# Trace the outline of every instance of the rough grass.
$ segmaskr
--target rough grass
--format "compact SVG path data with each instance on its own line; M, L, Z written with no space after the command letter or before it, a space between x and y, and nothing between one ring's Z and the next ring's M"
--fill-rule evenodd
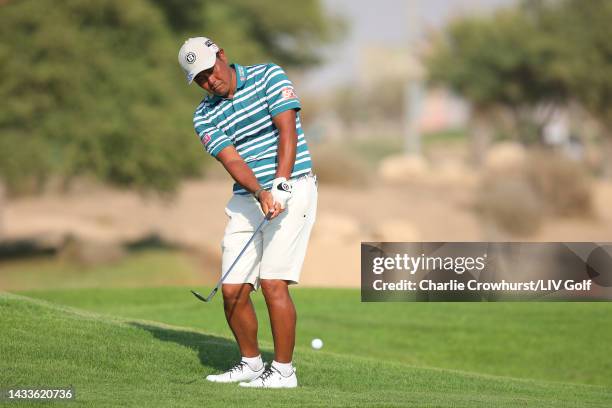
M604 407L612 405L612 394L609 387L581 385L500 377L440 369L425 368L384 360L375 360L365 355L316 352L300 348L298 367L301 387L295 390L244 390L232 385L206 383L201 375L219 371L237 357L232 343L227 337L212 335L208 331L170 326L148 321L125 319L75 310L9 294L0 294L0 311L3 318L0 322L0 369L2 386L73 386L76 391L76 406L211 406L294 406L467 407L575 407L579 406ZM269 353L270 343L264 343L265 348ZM352 333L345 332L348 339Z

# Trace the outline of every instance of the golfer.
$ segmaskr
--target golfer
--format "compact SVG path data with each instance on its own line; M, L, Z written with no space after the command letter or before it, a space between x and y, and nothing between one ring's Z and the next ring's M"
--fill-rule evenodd
M242 357L241 361L224 373L206 376L207 380L214 382L239 382L243 387L292 388L298 384L292 357L295 343L296 311L288 290L289 284L298 284L311 230L315 220L317 201L317 183L311 167L311 158L301 125L299 113L301 106L293 86L282 68L272 63L247 66L229 63L225 52L207 37L189 38L180 49L178 59L189 83L195 82L208 93L195 110L193 121L196 133L207 152L217 159L234 179L233 194L225 209L228 220L222 243L222 274L226 272L266 214L270 214L270 221L255 238L224 282L222 288L225 316L237 342ZM262 359L257 340L258 322L249 294L261 286L269 314L274 343L274 360L268 368Z

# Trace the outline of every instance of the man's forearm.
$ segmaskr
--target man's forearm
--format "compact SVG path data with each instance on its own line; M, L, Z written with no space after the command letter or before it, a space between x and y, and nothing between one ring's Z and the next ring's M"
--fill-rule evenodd
M242 160L235 160L224 164L225 168L234 180L248 191L251 193L255 192L261 187L251 168Z

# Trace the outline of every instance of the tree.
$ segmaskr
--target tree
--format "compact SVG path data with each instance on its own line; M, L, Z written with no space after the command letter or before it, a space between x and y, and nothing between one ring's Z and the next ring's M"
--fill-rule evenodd
M555 61L555 70L557 74L567 85L573 97L602 124L608 139L612 142L612 43L610 39L612 35L612 2L605 0L591 0L586 2L575 0L564 0L558 3L550 4L546 3L539 9L544 28L556 38L558 46Z
M340 18L326 15L319 0L309 0L286 2L281 2L270 0L259 1L243 0L227 0L222 2L207 0L153 0L163 12L171 29L180 39L198 35L206 35L214 39L223 47L228 47L230 57L249 63L257 63L266 58L287 67L302 67L319 62L320 56L318 49L320 45L338 38L344 32L345 24Z
M68 182L75 176L88 175L108 183L158 191L172 191L183 177L198 175L204 162L213 162L202 150L192 128L191 113L202 95L196 87L187 87L176 59L180 41L189 35L208 34L228 49L230 56L246 63L273 60L298 66L314 62L315 47L330 37L332 22L323 13L319 3L314 0L288 4L269 1L255 2L228 0L223 2L168 0L108 0L101 2L82 0L22 0L0 3L0 34L3 40L0 46L0 96L5 102L0 113L0 179L4 179L10 192L33 192L52 176Z
M556 42L554 38L540 29L538 19L531 14L527 6L522 8L501 10L491 17L477 17L453 21L434 42L426 61L430 81L450 88L471 102L478 116L483 116L501 110L512 116L520 138L527 143L539 140L542 129L556 108L565 104L569 96L567 84L554 71L552 58L556 49Z
M26 1L4 4L0 16L0 34L4 40L0 48L0 74L3 78L0 93L3 100L8 101L0 114L0 172L11 191L28 190L43 183L53 174L67 180L77 175L88 174L106 182L165 191L173 188L180 177L198 173L197 141L193 142L188 113L192 109L178 91L181 79L175 65L167 63L176 47L168 30L164 27L162 15L146 1L138 0L127 2L116 0L94 3L82 0L68 0L59 5L50 0Z

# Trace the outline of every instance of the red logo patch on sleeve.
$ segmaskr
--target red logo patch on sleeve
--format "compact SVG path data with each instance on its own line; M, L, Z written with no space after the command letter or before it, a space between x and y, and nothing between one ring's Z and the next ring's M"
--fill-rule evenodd
M286 87L281 90L282 100L295 99L297 98L297 96L293 88L291 87Z
M205 147L211 140L211 136L209 134L205 134L203 138L202 139L202 143Z

